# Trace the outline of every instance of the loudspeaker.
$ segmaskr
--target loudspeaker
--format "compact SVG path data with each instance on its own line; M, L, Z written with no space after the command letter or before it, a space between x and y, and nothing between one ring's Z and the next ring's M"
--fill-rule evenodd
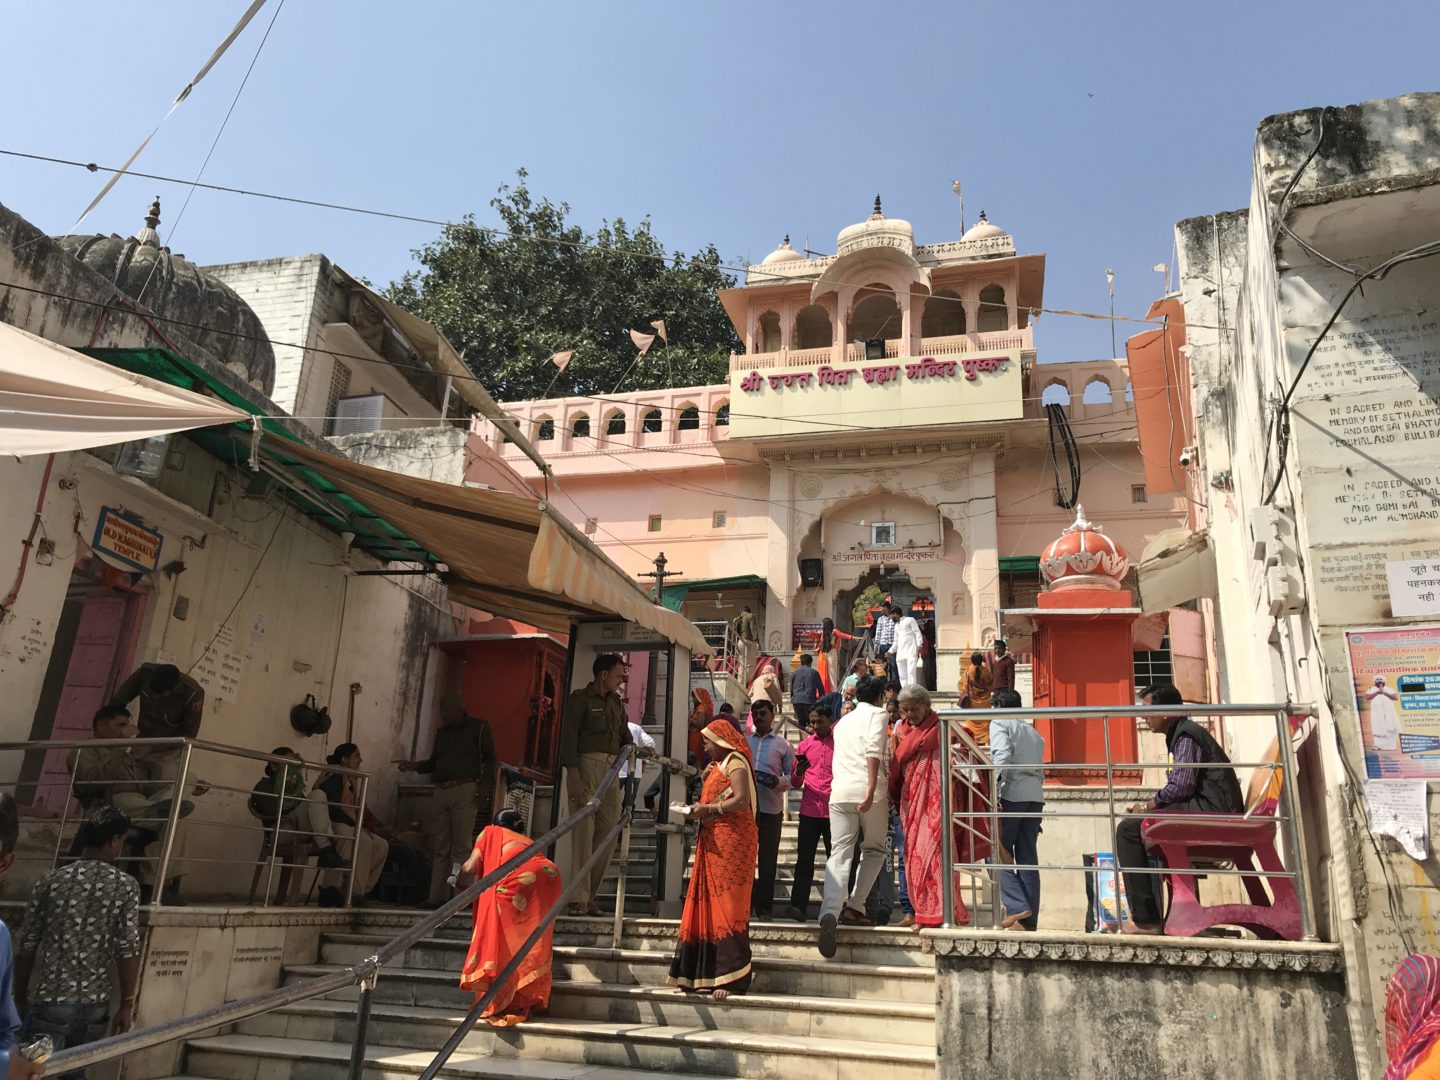
M823 560L815 558L802 559L799 562L802 587L809 588L817 588L823 585Z

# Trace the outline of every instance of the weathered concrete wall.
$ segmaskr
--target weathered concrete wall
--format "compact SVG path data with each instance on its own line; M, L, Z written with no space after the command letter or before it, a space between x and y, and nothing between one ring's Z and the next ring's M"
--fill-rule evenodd
M991 1076L1014 1080L1052 1080L1056 1077L1102 1077L1108 1080L1206 1080L1234 1076L1270 1080L1310 1077L1345 1080L1356 1076L1347 1023L1338 947L1209 941L1145 944L1106 935L1058 934L936 934L938 1077L943 1080Z

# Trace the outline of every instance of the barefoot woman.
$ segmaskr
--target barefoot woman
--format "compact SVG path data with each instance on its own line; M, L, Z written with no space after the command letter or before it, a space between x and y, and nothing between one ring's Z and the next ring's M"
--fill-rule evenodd
M716 1000L747 991L751 978L751 951L747 932L758 845L753 768L747 741L727 720L715 720L703 730L712 762L704 774L699 802L690 807L690 819L700 823L690 884L679 930L679 940L668 981L688 992L711 992Z

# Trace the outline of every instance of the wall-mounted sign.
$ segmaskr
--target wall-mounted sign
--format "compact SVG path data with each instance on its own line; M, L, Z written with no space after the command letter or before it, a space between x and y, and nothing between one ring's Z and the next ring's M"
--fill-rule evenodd
M1440 777L1440 624L1352 630L1346 632L1347 651L1368 775L1372 779Z
M1392 614L1397 617L1440 615L1440 560L1413 559L1387 562L1386 567Z
M878 362L839 366L824 364L781 371L734 371L731 376L731 395L744 403L732 412L730 438L781 435L820 435L839 430L895 428L1020 419L1023 415L1020 351L1011 350L981 355L963 355L952 358L895 358Z
M839 552L828 553L827 558L830 562L840 564L891 564L941 561L942 555L938 548L897 549L888 548L880 551Z
M124 570L149 573L157 569L163 542L163 534L147 527L138 520L126 516L118 509L102 506L91 546L94 552L104 561Z

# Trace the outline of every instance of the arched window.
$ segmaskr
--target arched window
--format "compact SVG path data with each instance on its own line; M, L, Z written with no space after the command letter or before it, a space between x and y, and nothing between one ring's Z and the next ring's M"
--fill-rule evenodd
M643 416L641 429L642 433L659 433L662 429L662 414L660 409L656 408L647 411Z
M901 314L893 292L883 285L875 284L864 287L856 293L856 301L847 324L846 340L850 342L899 338L901 330Z
M552 417L543 416L537 420L535 441L548 441L555 439L555 423Z
M607 418L606 425L606 435L611 436L622 435L626 433L626 420L624 412L617 409L610 414Z
M591 433L590 419L587 414L582 413L575 416L572 422L571 431L572 438L589 438Z
M824 348L833 344L833 329L831 319L825 308L817 304L813 304L804 308L797 314L794 329L794 348L799 349Z
M1113 395L1109 383L1103 378L1097 376L1087 383L1082 394L1082 402L1086 405L1108 405L1113 403Z
M1069 406L1071 402L1068 386L1062 381L1056 380L1050 383L1044 388L1041 398L1042 405L1049 405L1056 404L1064 406Z
M715 424L717 427L728 426L730 422L730 406L727 401L717 409L715 417Z
M979 295L978 330L983 333L1009 330L1009 315L1004 288L996 283L983 287Z
M686 405L679 414L677 425L677 430L698 430L700 426L700 415L698 407L694 405Z
M757 325L757 351L761 353L768 353L777 352L782 348L781 337L781 326L779 314L771 309L760 315Z
M921 324L921 338L933 338L955 336L966 333L965 314L964 307L958 294L951 289L942 289L937 291L925 301Z

